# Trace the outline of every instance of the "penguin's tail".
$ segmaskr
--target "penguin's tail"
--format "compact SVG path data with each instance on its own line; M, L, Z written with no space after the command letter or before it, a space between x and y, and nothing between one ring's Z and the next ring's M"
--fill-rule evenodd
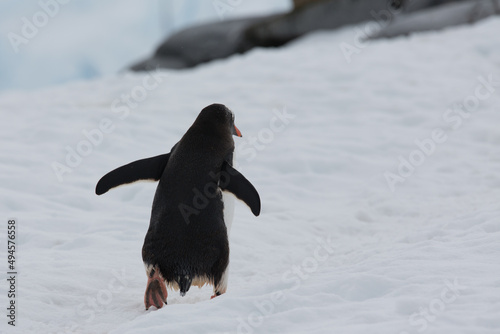
M176 281L178 285L180 290L180 294L182 297L186 295L186 294L190 288L192 283L192 278L190 275L186 274L182 275L178 275Z

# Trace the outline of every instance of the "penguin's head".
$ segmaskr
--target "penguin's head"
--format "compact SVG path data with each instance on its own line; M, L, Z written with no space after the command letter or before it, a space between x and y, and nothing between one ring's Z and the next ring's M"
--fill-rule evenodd
M212 131L223 134L229 134L237 136L242 137L241 133L234 123L234 115L232 111L222 104L213 104L204 108L200 113L198 117L195 122L196 123Z

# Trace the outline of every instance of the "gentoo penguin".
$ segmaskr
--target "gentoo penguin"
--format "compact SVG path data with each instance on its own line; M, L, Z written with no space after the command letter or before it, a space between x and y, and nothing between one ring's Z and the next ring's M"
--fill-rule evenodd
M226 292L229 257L229 248L228 235L224 213L223 192L230 192L248 205L255 216L259 216L261 207L259 194L253 186L245 177L232 167L234 147L233 135L241 137L241 133L234 123L234 114L223 104L213 104L203 109L195 121L178 143L173 146L170 153L146 159L136 161L111 171L100 179L96 187L96 194L100 195L117 186L143 180L159 181L153 203L149 228L145 237L142 254L148 280L144 299L146 310L154 305L158 309L167 303L167 286L180 291L181 296L185 295L191 285L201 287L207 284L213 285L214 293L213 298Z

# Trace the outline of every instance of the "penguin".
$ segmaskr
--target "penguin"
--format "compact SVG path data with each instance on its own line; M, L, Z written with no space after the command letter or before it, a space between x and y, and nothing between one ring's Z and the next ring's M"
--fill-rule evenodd
M247 204L255 216L260 215L261 205L259 194L253 185L239 172L233 166L234 143L233 136L243 137L240 130L234 125L234 113L223 104L212 104L201 111L192 125L183 136L172 148L170 153L136 161L115 169L101 178L96 186L96 194L101 195L118 186L144 180L159 181L153 201L150 222L143 244L142 257L146 269L147 281L144 302L146 310L153 306L160 310L167 301L167 287L179 291L181 296L185 295L192 286L203 287L206 283L213 286L213 298L226 292L228 281L229 247L228 234L233 213L226 211L224 199L233 196Z

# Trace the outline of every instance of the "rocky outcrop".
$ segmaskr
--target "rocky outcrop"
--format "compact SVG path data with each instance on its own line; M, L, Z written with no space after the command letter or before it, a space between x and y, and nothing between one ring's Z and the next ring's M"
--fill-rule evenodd
M132 66L132 70L147 70L159 67L176 69L189 68L209 61L228 57L234 54L243 53L256 46L246 38L246 31L253 25L268 19L268 17L254 17L249 18L216 22L189 28L179 32L173 35L169 38L158 48L153 57L137 64Z
M298 8L302 6L308 5L315 2L321 1L323 0L293 0L294 8Z
M436 7L429 8L415 12L403 13L395 17L390 23L375 34L371 35L370 39L394 37L401 35L406 35L416 32L442 29L446 27L473 23L490 16L500 14L500 0L476 0L474 1L464 1L452 3L449 2Z
M364 21L375 20L384 13L390 13L391 21L400 22L394 18L427 8L441 5L452 2L462 2L466 0L296 0L294 10L285 14L260 17L252 17L211 23L189 28L172 35L160 46L152 57L133 66L131 68L138 71L156 68L168 68L177 69L188 68L217 59L225 58L235 54L241 54L255 47L278 47L310 32L323 29L335 29L346 25L359 23ZM377 37L391 36L410 29L400 27L398 23L390 24L393 28L389 27ZM432 20L420 20L424 26L434 27ZM481 0L492 2L497 0ZM411 25L401 24L406 27Z

